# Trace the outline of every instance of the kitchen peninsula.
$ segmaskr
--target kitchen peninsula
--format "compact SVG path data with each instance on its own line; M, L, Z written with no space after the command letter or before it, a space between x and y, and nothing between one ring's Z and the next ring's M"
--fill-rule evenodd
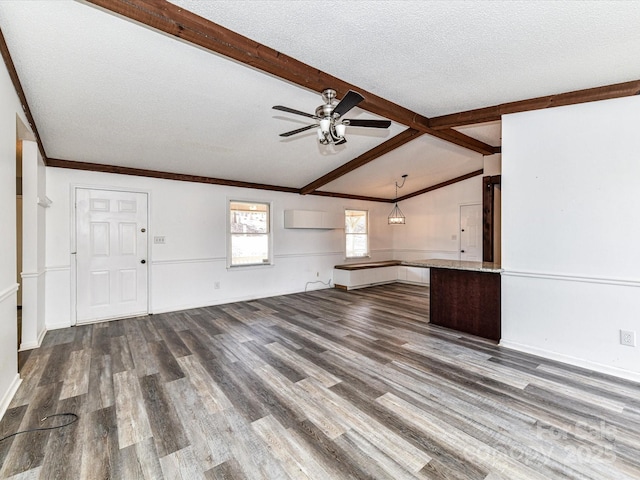
M402 265L430 268L430 323L479 336L499 342L501 335L501 291L500 266L493 263L435 259L402 262Z
M432 324L441 326L472 334L499 342L501 335L501 295L500 266L494 263L436 259L421 260L409 261L393 260L346 264L334 266L334 284L337 288L350 289L398 281L407 281L400 274L400 269L413 269L412 283L430 284L430 308L429 317ZM418 275L414 272L423 270L424 274Z

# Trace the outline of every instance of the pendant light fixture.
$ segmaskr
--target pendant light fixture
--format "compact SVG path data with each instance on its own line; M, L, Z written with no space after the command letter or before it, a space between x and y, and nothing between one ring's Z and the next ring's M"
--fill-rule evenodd
M406 219L404 215L400 209L398 205L397 200L398 194L397 196L398 189L403 187L405 182L408 175L406 174L402 175L403 180L399 186L397 180L395 183L396 192L395 195L395 205L388 217L388 225L400 225L406 223Z

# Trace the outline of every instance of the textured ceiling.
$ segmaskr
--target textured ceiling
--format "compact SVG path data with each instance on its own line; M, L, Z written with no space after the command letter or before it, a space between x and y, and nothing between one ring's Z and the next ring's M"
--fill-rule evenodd
M640 79L640 22L640 1L439 1L410 0L246 1L173 0L173 3L259 42L428 117L436 116L535 97Z
M83 2L2 0L0 4L0 24L48 157L299 188L345 164L403 131L407 127L394 123L388 131L350 127L347 132L348 143L338 147L321 147L312 130L283 140L278 134L308 124L304 118L271 109L278 104L311 113L323 102L318 94L145 27ZM419 114L431 117L540 96L640 79L640 2L566 2L338 1L201 1L177 0L172 3ZM482 168L482 155L425 135L320 188L327 191L392 199L395 181L407 172L409 176L403 195ZM457 128L460 132L492 145L500 146L500 121ZM357 108L348 113L350 118L381 118Z
M395 193L395 181L401 182L401 176L405 173L409 175L402 190L398 192L399 197L414 192L428 186L437 184L483 168L483 156L479 154L428 135L424 135L383 156L365 167L366 171L366 181L362 182L362 173L361 169L353 171L326 185L321 189L333 192L339 192L348 191L353 194L380 197L392 197ZM397 172L395 178L389 176L389 172Z

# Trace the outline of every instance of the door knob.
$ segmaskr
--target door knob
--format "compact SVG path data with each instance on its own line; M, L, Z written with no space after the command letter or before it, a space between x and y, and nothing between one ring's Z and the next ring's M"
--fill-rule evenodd
M143 258L141 261L142 264L145 264L146 262L145 258L144 260Z

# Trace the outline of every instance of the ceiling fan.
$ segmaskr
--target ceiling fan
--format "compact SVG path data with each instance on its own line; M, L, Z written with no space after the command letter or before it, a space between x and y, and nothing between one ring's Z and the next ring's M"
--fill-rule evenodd
M288 137L308 130L318 126L317 130L319 143L323 145L333 144L338 145L346 143L345 134L346 126L376 128L387 128L391 125L391 121L381 120L370 120L346 119L341 117L365 99L363 96L351 90L338 102L335 89L325 89L321 94L324 104L316 108L315 115L299 111L288 107L277 105L272 107L274 109L307 117L312 118L317 122L298 129L280 134L281 137Z

